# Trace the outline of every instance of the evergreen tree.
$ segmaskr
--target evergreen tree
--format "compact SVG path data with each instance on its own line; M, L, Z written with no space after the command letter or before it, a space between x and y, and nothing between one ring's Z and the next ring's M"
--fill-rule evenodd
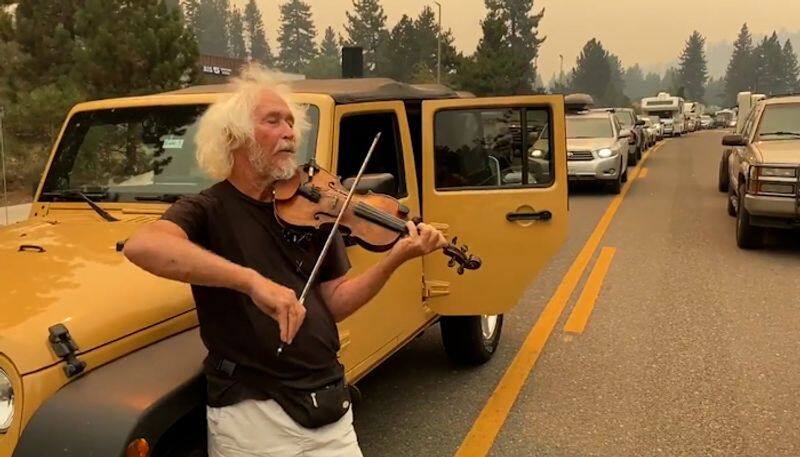
M316 37L316 30L311 17L310 6L302 0L289 0L280 7L281 15L281 23L278 40L280 47L280 51L278 55L278 66L285 71L293 73L300 73L311 61L317 54L316 46L314 41Z
M385 26L386 16L379 0L353 0L354 13L346 12L347 23L345 25L347 36L346 45L351 46L358 46L363 48L363 57L365 68L365 73L372 75L382 74L383 68L391 57L383 53L389 37L389 33Z
M609 54L603 47L601 42L594 38L586 43L576 61L576 65L571 74L571 89L576 92L586 93L592 96L596 104L601 105L608 104L606 97L608 93L608 89L612 79L612 70L609 63Z
M226 56L228 53L229 36L228 31L228 19L229 0L199 0L193 21L195 34L198 44L200 53L209 55L220 56Z
M322 56L334 58L338 60L340 59L340 47L335 34L334 29L330 26L326 28L324 37L322 42L320 45L320 55Z
M645 87L642 99L647 96L654 96L661 91L663 83L660 75L654 72L649 72L645 77Z
M687 41L683 52L680 58L680 64L679 71L681 86L685 88L685 93L689 100L696 101L704 101L705 85L708 78L707 62L704 49L705 43L705 38L699 32L694 31Z
M182 0L180 3L182 10L183 10L184 20L187 26L192 30L196 32L199 28L198 24L200 4L200 0Z
M413 23L413 37L409 45L412 49L416 50L416 60L415 65L426 67L435 78L437 66L438 39L440 31L437 18L431 7L425 6ZM450 30L446 30L441 33L441 72L444 84L448 82L449 75L455 72L457 63L457 52L453 43L454 39ZM422 68L418 68L414 72L418 77L413 81L425 79L429 73Z
M747 24L744 24L734 44L734 49L730 60L727 67L725 78L725 88L726 104L731 105L735 104L737 95L739 92L751 89L754 77L753 60L753 47L752 38L748 29Z
M461 62L456 81L456 86L479 95L505 95L512 94L519 84L519 76L521 72L517 65L505 40L508 33L505 23L496 12L489 11L481 23L483 35L474 54Z
M608 56L608 62L610 73L609 83L607 87L604 99L607 104L614 106L627 106L630 104L630 100L624 93L625 84L624 77L624 72L622 63L616 55L609 53Z
M246 47L244 39L244 29L242 13L238 8L234 7L229 11L228 18L228 31L229 35L228 54L231 57L242 59L246 59Z
M725 79L722 77L716 79L712 77L707 81L705 100L710 104L718 105L722 106L726 104L725 85Z
M533 0L485 0L486 7L490 14L496 14L499 20L503 22L506 28L506 35L505 40L510 47L510 54L520 72L516 74L518 81L512 93L530 93L536 81L536 70L534 63L538 54L538 48L544 42L544 38L539 38L537 29L544 14L544 10L532 15L533 5Z
M244 19L245 33L249 42L249 60L259 62L264 65L271 66L274 64L274 59L268 42L265 35L263 21L261 13L254 0L249 0L244 12Z
M769 37L764 37L754 50L753 55L753 64L755 72L755 76L753 84L753 90L757 92L764 93L770 95L783 93L787 91L784 85L785 80L784 75L783 51L776 32Z
M29 59L18 75L22 90L31 90L36 87L55 83L70 74L74 66L72 56L75 46L75 16L78 10L84 7L85 0L67 0L56 2L49 0L20 0L15 11L16 21L15 39L19 46L19 50Z
M102 0L86 0L86 5L76 16L75 31L82 45L74 50L75 70L88 95L95 98L172 90L190 81L194 76L194 68L197 57L197 46L191 33L184 28L180 12L176 9L168 9L164 0L120 0L113 2Z
M783 65L783 71L782 73L784 86L787 92L797 92L800 84L799 79L800 68L798 66L798 60L793 48L791 41L787 39L782 49Z
M391 30L386 53L391 57L384 69L384 75L395 79L399 81L411 81L419 55L415 41L416 32L414 21L409 16L404 14Z

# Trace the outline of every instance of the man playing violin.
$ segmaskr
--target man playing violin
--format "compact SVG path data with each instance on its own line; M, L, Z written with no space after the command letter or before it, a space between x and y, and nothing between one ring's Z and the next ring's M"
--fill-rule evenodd
M327 392L342 391L344 371L337 359L339 340L336 324L356 311L378 293L396 269L405 262L447 246L444 236L430 225L408 223L409 236L400 239L381 260L358 276L346 276L350 266L342 237L338 234L320 270L317 282L302 305L298 300L326 234L304 237L289 236L273 213L272 194L274 182L292 177L297 169L295 150L306 123L303 110L290 101L288 88L275 82L271 73L257 66L249 66L234 83L235 93L211 105L200 120L196 138L198 163L203 170L219 182L197 195L182 198L168 209L160 220L142 228L127 241L123 252L130 261L155 275L191 284L199 320L201 337L210 354L203 363L207 382L207 419L210 456L356 456L361 455L352 423L350 402Z

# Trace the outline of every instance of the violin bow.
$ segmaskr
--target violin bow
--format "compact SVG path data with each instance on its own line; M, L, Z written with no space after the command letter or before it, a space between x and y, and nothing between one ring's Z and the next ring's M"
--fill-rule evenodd
M319 272L319 270L332 244L333 239L338 229L342 217L349 204L366 168L368 162L381 136L381 132L378 132L374 138L372 143L359 170L344 202L339 212L331 230L311 272L298 301L300 305L304 305L307 295ZM285 343L281 342L277 350L277 355L280 356L285 348ZM310 172L313 173L313 167Z

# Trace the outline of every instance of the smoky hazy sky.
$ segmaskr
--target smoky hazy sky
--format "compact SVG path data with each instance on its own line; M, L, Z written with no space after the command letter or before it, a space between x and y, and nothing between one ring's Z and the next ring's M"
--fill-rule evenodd
M533 0L536 11L545 8L545 15L538 30L547 38L541 49L538 65L545 83L560 68L559 54L563 54L565 72L572 67L583 44L594 36L600 39L607 49L618 55L626 67L638 63L647 69L662 71L667 64L676 60L687 37L696 29L706 36L708 45L725 40L733 42L743 22L747 22L754 35L770 33L774 30L794 32L800 30L800 0ZM442 5L442 28L452 30L457 48L467 54L473 52L482 34L480 22L485 15L484 0L439 0ZM331 26L339 33L344 34L345 12L352 7L352 0L305 0L311 5L313 17L320 40L326 27ZM436 8L432 0L381 0L388 18L387 25L390 29L404 13L415 17L426 4ZM279 22L279 0L256 0L262 11L270 45L275 51ZM247 0L234 0L235 4L244 5ZM800 43L793 43L796 51L800 51Z

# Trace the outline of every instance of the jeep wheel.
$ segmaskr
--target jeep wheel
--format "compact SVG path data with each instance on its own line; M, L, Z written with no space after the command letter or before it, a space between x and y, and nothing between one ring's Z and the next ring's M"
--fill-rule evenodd
M718 184L718 190L721 192L727 192L729 187L728 164L728 156L727 152L723 152L719 167Z
M499 345L503 321L503 314L497 315L463 316L445 316L440 319L440 324L443 344L446 352L450 359L457 363L465 365L480 365L491 359Z
M749 213L744 205L745 185L740 183L739 187L738 204L736 233L737 245L743 249L756 249L761 247L763 243L763 230L762 228L751 225Z

